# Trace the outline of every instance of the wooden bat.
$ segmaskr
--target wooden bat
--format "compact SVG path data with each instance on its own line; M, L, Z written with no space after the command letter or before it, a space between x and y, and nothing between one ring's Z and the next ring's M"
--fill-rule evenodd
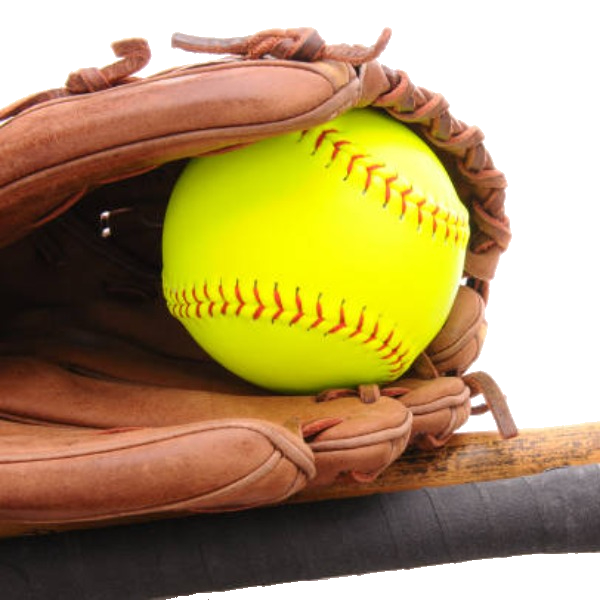
M461 484L507 479L539 474L550 469L571 466L600 463L600 422L577 425L521 430L518 437L507 440L501 439L497 432L463 433L455 434L444 447L430 450L410 448L374 482L361 484L351 481L341 481L327 488L304 491L293 497L292 502L302 502L358 496Z

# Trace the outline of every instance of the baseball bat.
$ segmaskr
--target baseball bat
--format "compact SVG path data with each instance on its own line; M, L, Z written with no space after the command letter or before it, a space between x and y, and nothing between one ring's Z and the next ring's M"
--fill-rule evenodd
M341 481L327 488L301 492L293 498L293 502L321 500L418 489L424 487L433 487L507 479L537 474L550 469L570 466L600 463L600 422L577 425L521 430L518 436L507 440L502 438L495 432L461 433L454 435L444 447L429 450L410 448L376 480L370 483L358 483L351 481Z
M361 497L345 486L330 487L330 500L306 494L293 503L267 508L90 530L70 531L35 537L22 537L0 540L0 586L4 598L52 599L70 597L102 599L128 598L141 600L411 568L478 559L532 554L600 551L600 493L600 423L522 432L520 441L496 442L491 434L458 434L445 452L408 454L374 487ZM406 473L408 483L400 481L402 472Z

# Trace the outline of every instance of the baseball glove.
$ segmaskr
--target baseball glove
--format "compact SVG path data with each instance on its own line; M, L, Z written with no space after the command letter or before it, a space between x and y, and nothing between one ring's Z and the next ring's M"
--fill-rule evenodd
M267 31L250 37L219 41L175 34L173 46L191 51L236 55L219 61L177 68L143 78L133 77L151 58L147 43L141 39L123 40L112 45L118 60L103 69L83 69L70 74L65 87L32 95L0 111L0 496L0 536L213 511L236 510L282 502L299 491L347 478L371 482L410 445L440 446L472 415L471 398L482 393L494 416L503 437L517 434L502 395L489 375L466 372L480 353L486 330L485 307L498 259L510 241L510 226L504 212L505 180L484 148L482 131L451 117L444 97L413 85L405 73L382 66L377 60L391 33L385 29L375 46L327 46L313 29ZM319 127L343 111L370 106L387 112L423 137L442 160L470 214L471 235L464 280L445 326L407 375L385 388L369 384L353 390L325 390L317 396L288 397L265 392L233 376L205 355L166 309L161 290L161 226L170 191L189 157L232 150L273 135Z

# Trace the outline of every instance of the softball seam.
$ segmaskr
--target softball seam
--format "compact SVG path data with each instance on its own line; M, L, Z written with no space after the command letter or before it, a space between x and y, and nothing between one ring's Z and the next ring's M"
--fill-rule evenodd
M388 369L389 380L396 379L407 369L414 358L405 340L400 340L397 326L382 325L382 316L367 319L367 306L363 307L353 322L349 322L343 299L336 308L329 308L330 314L325 313L322 293L308 303L302 296L300 287L296 287L293 304L285 307L277 283L266 287L255 280L251 291L243 294L238 280L226 291L221 279L217 287L216 282L176 287L171 287L165 282L165 294L168 308L172 315L180 320L226 317L249 318L255 321L270 319L271 323L286 324L291 327L304 325L306 331L318 330L325 335L347 335L346 340L352 339L372 350ZM307 143L312 156L326 157L325 168L329 168L336 161L345 160L344 182L364 174L362 194L377 202L393 216L396 212L400 221L413 222L418 233L430 231L431 237L440 239L443 243L463 249L467 247L469 236L468 213L451 210L424 194L397 172L390 170L384 162L378 162L335 128L301 130L297 143Z
M430 221L432 238L444 229L444 242L450 242L462 248L467 246L469 236L468 217L460 215L438 204L423 194L412 184L408 182L397 173L387 169L385 163L369 161L371 157L346 137L336 137L341 132L335 128L327 128L319 131L312 145L312 155L316 155L328 142L333 147L326 168L345 154L347 161L346 174L342 180L346 181L358 167L362 167L366 175L362 191L364 195L374 187L375 179L381 179L382 201L381 207L385 209L396 203L399 207L399 217L402 221L409 212L416 211L417 231L422 231L425 223ZM305 129L301 132L298 142L304 142L314 130Z
M381 333L382 326L378 317L370 331L364 331L366 307L362 308L356 323L350 323L347 318L344 299L340 302L337 316L325 315L320 293L312 307L302 297L300 288L296 287L293 308L285 308L276 282L270 292L265 293L264 286L260 291L258 281L254 282L251 298L243 297L238 279L233 289L226 294L222 281L219 283L217 296L210 293L208 282L204 283L199 291L197 286L180 289L164 288L168 308L172 315L181 320L194 318L201 319L221 316L238 317L250 314L252 320L263 320L269 315L272 324L284 322L286 317L290 317L286 324L291 327L306 323L306 330L320 330L325 335L340 335L347 332L347 339L357 339L363 345L373 349L377 354L379 359L387 363L390 376L397 377L409 366L406 359L410 353L405 343L396 339L396 329L392 328L386 335Z

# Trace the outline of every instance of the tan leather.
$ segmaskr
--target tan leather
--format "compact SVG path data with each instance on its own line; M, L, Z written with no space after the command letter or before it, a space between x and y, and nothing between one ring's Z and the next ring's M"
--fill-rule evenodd
M314 473L314 465L309 451L283 429L248 419L230 420L226 422L213 421L168 427L142 428L86 429L2 422L0 428L0 521L48 525L110 520L144 514L192 514L196 512L248 508L278 502L304 487Z
M76 95L52 100L24 111L2 126L2 146L14 159L0 163L0 218L3 228L0 245L5 245L31 228L66 209L85 192L99 185L135 174L164 163L253 141L279 133L300 130L330 119L341 110L349 108L358 94L358 80L346 64L312 64L270 61L249 61L196 66L160 75L95 94Z
M433 378L442 375L463 375L480 355L487 331L487 324L485 320L485 304L483 298L471 288L461 286L455 299L451 312L439 333L421 356L412 364L411 373L424 378Z
M373 47L327 46L313 30L274 30L236 40L177 39L192 49L239 52L245 56L174 69L138 80L134 75L150 58L145 40L125 40L113 46L118 61L100 69L84 69L71 73L65 87L34 94L0 111L0 149L10 160L0 160L0 491L0 535L220 510L236 510L280 502L306 486L318 488L339 479L372 480L402 454L407 445L441 446L471 415L471 397L482 392L488 399L502 396L485 377L462 377L481 350L485 332L485 305L498 259L510 241L510 226L504 211L504 179L484 147L482 131L452 117L444 97L414 85L405 73L382 66L376 59L390 36L385 31ZM372 385L302 397L274 396L231 375L206 356L165 309L160 286L162 221L170 190L189 157L231 150L259 139L320 124L353 107L377 107L410 126L429 143L446 166L471 216L472 235L462 287L446 324L406 378L384 388ZM514 434L506 406L497 399L499 428Z

